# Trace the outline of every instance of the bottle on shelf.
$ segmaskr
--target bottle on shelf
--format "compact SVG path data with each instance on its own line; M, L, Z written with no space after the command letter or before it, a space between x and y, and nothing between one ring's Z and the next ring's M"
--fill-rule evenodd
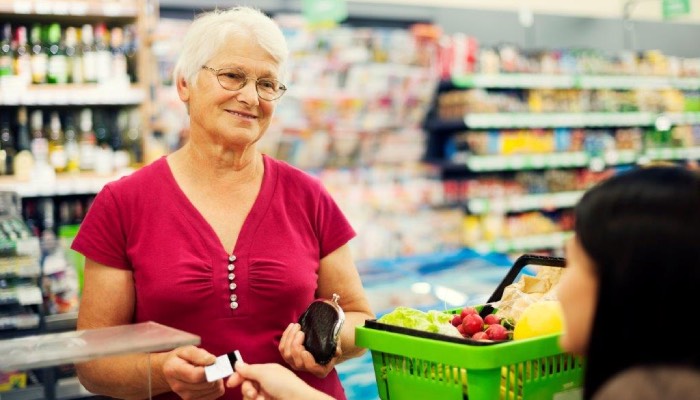
M96 154L94 168L95 172L100 175L109 175L113 172L114 164L114 152L110 144L112 139L112 133L110 127L110 120L109 115L106 110L96 109L93 115L93 120L95 136L97 143Z
M47 35L48 57L47 82L51 84L64 84L68 82L68 60L66 56L66 52L65 43L62 38L61 26L57 23L53 23L48 26Z
M131 163L126 141L125 138L128 127L128 111L125 109L120 109L113 115L111 127L112 127L111 146L114 153L114 171L122 171L129 167Z
M10 128L9 116L5 114L0 114L0 175L11 174L11 166L13 157L12 134Z
M123 136L124 144L124 148L129 152L130 165L139 165L143 163L143 146L141 130L141 114L138 109L134 108L128 112L128 124L127 129Z
M15 156L13 164L14 177L19 181L26 181L30 180L32 171L34 166L34 157L31 151L31 142L28 125L28 114L26 106L21 106L18 108L17 119L17 153Z
M129 84L128 68L127 64L126 49L124 41L124 29L121 27L113 27L110 36L110 44L112 56L111 65L112 77L121 84L125 83Z
M13 67L14 73L26 86L32 82L31 51L28 40L27 27L22 25L21 25L16 28L13 42L14 52L14 63Z
M49 158L51 166L54 168L55 172L60 173L65 171L68 163L65 147L65 138L59 114L57 111L52 111L50 115L49 130L48 129L49 151Z
M105 23L101 22L95 25L94 30L94 37L96 54L97 76L97 81L100 83L104 83L112 79L112 54L109 47L109 31L108 31Z
M80 52L82 55L82 62L83 82L88 83L97 83L97 54L95 50L93 28L93 26L89 24L84 24L81 29L81 44Z
M49 145L46 133L44 130L43 113L41 109L35 109L32 113L30 119L30 124L32 135L30 147L34 158L34 168L32 172L32 180L36 182L46 183L55 181L55 172L50 163L49 156Z
M138 82L138 68L137 59L138 41L136 24L131 24L124 27L124 49L126 57L127 67L127 73L132 83Z
M12 42L12 27L10 23L4 23L1 28L0 33L0 76L6 76L13 75L13 57L11 44Z
M31 60L32 82L34 84L41 84L46 83L47 79L48 63L48 53L43 41L42 28L42 24L36 23L32 25L30 33L31 51Z
M80 170L85 171L90 171L94 170L96 158L97 147L97 143L93 127L93 118L92 109L88 108L81 109L79 120L79 150Z
M70 26L65 29L65 53L67 61L67 78L69 83L78 84L83 83L83 66L82 53L79 45L78 44L78 31L76 27Z
M4 162L0 164L0 170L1 174L13 175L14 171L14 159L17 151L13 134L10 123L9 115L3 114L0 117L0 151L2 154L1 158L4 158Z
M79 172L80 168L80 146L78 140L78 131L75 124L75 119L73 113L67 113L65 120L64 136L65 140L64 148L66 159L66 166L65 171L71 173Z

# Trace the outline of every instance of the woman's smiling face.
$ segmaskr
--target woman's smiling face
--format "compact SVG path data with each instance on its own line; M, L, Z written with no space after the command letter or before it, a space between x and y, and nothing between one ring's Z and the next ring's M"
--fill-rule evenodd
M276 105L276 101L268 101L260 99L256 91L255 78L269 78L279 80L280 67L272 57L250 37L237 37L224 47L205 65L211 69L233 68L250 78L244 87L239 90L232 91L224 89L219 83L215 72L204 68L200 70L193 85L179 84L178 91L181 99L188 103L192 137L207 137L212 143L227 147L232 146L245 148L259 140L269 127Z

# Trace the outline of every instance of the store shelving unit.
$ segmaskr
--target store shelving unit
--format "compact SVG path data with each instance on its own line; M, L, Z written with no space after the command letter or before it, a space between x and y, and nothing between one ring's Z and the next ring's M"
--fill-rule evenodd
M619 128L637 128L650 129L660 126L691 126L700 124L700 111L676 112L656 112L640 111L618 112L466 112L461 118L439 119L437 115L438 100L424 125L428 135L428 152L426 159L441 167L443 179L479 179L483 176L509 175L526 171L541 172L553 170L580 170L603 171L608 168L621 167L657 161L700 161L700 147L645 147L636 150L612 149L592 153L586 150L548 153L478 154L471 151L448 160L444 153L444 144L457 132L497 132L503 130L537 131L561 128L589 130ZM578 75L522 73L477 73L453 76L439 85L437 96L448 91L478 89L487 93L504 91L526 93L531 90L608 90L619 91L642 90L663 90L700 91L700 77ZM471 216L506 215L535 211L547 213L572 208L585 190L566 190L561 192L508 194L495 197L468 196L462 203ZM562 231L503 239L471 241L468 245L480 251L518 252L560 249L564 239L570 234L566 229Z
M32 1L0 0L0 19L13 25L24 25L28 28L35 23L46 24L59 23L63 29L69 26L79 27L85 24L104 23L110 27L134 26L135 41L132 56L134 65L130 70L130 82L112 78L94 83L56 83L28 84L18 76L4 76L0 81L0 112L12 116L16 115L18 106L25 106L31 109L57 109L64 110L85 107L137 109L140 116L141 144L142 154L147 154L147 145L152 134L153 94L155 86L155 63L151 49L152 35L158 16L157 0L100 1L96 0Z
M55 110L63 114L87 108L116 112L121 109L137 112L139 120L141 155L146 154L152 127L153 101L155 65L151 49L152 34L158 15L157 0L101 1L97 0L33 1L0 0L0 20L11 25L16 39L16 26L26 26L28 31L34 24L46 25L58 22L64 35L66 27L80 28L84 25L104 23L108 28L120 27L133 33L128 64L129 79L116 79L112 77L92 83L52 83L29 84L21 75L4 75L0 81L0 114L10 117L11 133L15 135L15 118L20 107L44 111L45 116ZM108 182L130 172L132 168L105 175L92 171L57 173L55 181L36 181L17 180L13 175L0 177L0 191L14 193L17 199L20 218L25 215L25 208L29 203L40 204L47 201L53 203L53 216L58 220L61 211L59 207L64 202L82 202L83 206ZM48 396L60 399L90 396L74 376L67 376L51 366L27 371L27 387L0 393L0 399L44 399ZM42 285L35 285L31 300L25 289L15 297L22 302L35 304L40 320L33 329L16 329L0 331L0 338L5 339L22 336L76 330L77 312L51 314L46 304L46 294ZM41 261L45 255L40 248L39 237L33 237L39 254L34 254L36 261L32 268L16 261L0 272L8 276L31 276L41 282L46 271ZM58 231L59 225L50 227ZM141 163L130 166L137 168Z

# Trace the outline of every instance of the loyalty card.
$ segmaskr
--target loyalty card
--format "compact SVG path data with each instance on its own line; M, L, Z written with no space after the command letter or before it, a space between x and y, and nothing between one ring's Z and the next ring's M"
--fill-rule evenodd
M233 374L233 366L236 360L243 361L239 351L235 350L234 352L222 355L216 358L215 363L205 367L205 373L207 381L210 382L225 378Z

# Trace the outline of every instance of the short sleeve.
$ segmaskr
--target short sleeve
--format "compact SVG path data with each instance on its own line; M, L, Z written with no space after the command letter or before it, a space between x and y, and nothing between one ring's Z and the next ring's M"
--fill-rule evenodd
M85 218L81 224L77 235L72 243L71 248L88 258L106 266L122 269L131 269L126 253L126 235L124 227L124 221L113 193L108 185L98 193L88 211Z
M320 258L323 258L348 242L357 235L355 231L335 201L325 188L321 186L318 205L317 218L320 241Z

